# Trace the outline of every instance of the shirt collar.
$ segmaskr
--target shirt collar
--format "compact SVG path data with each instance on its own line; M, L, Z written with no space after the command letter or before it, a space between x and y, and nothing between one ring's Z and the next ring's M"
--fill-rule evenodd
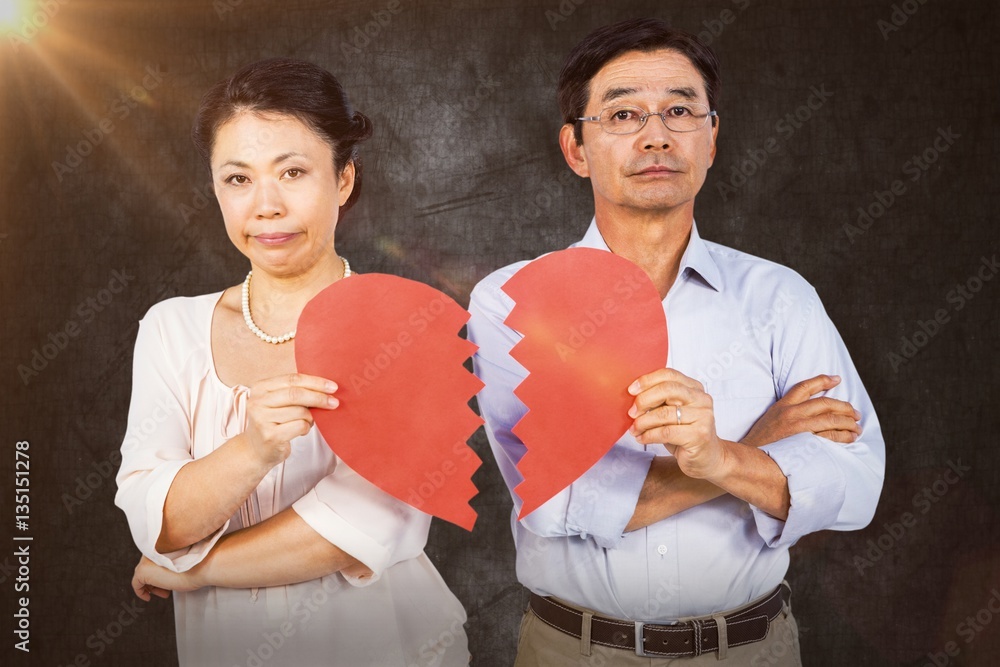
M717 291L721 291L723 286L722 276L717 264L712 257L705 242L699 235L696 224L693 220L689 242L681 258L679 275L683 276L688 269L700 276L703 281ZM585 247L610 251L598 228L594 217L591 222L583 238L571 247Z

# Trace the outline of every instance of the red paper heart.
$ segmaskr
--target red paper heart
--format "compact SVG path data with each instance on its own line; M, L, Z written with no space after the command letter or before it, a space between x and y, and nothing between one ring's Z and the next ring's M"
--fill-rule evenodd
M299 319L295 342L298 372L329 378L337 383L340 406L334 410L312 409L314 420L331 449L349 466L380 489L422 511L471 530L477 515L467 501L478 492L470 478L482 461L465 442L482 422L467 404L484 385L462 365L478 348L457 335L470 315L450 297L425 284L390 275L364 274L341 280L324 289L306 305Z
M635 399L626 390L635 379L667 364L667 332L664 312L658 292L644 271L629 261L610 252L588 248L573 248L551 253L529 263L508 280L502 288L516 303L504 322L525 337L512 348L510 355L529 372L514 392L529 410L512 429L527 448L517 467L524 479L515 489L523 503L518 518L525 517L584 474L622 437L633 421L626 413Z

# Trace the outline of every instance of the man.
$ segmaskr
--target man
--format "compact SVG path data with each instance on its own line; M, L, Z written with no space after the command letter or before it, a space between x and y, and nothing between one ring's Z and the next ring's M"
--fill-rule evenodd
M578 247L599 248L629 259L647 273L662 298L671 340L666 368L654 369L631 384L633 428L581 478L521 521L515 520L521 501L513 494L518 578L533 594L522 624L516 665L645 665L730 663L800 665L797 631L784 578L789 562L788 549L803 535L823 529L856 530L870 523L884 476L884 446L875 412L841 339L811 286L789 269L701 239L693 218L694 202L714 158L719 127L715 104L719 89L718 63L710 48L656 20L632 20L596 30L574 49L560 75L558 97L565 122L558 139L569 168L592 183L596 213ZM503 324L514 303L500 288L525 262L496 271L475 287L471 303L470 338L480 346L474 365L486 386L478 398L490 442L504 478L511 490L522 480L515 466L526 448L510 431L526 410L511 392L527 374L508 354L521 335ZM827 398L808 398L826 390Z

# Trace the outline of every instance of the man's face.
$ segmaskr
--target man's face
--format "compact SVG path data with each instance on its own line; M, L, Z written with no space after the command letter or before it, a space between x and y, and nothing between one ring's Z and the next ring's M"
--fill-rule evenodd
M707 123L698 131L678 132L667 129L661 118L652 115L636 134L616 135L605 132L598 122L583 122L583 144L577 145L573 136L573 125L562 127L560 142L567 161L577 174L591 179L597 213L621 208L651 212L687 207L693 211L694 198L702 186L715 155L718 124ZM583 116L597 116L608 107L631 106L650 112L664 111L679 103L695 102L709 106L702 76L687 57L674 50L659 50L651 52L628 52L607 63L590 81L590 96Z

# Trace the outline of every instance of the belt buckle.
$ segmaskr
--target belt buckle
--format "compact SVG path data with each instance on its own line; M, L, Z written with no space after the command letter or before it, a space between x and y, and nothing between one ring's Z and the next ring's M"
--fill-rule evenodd
M644 650L644 623L641 621L634 621L635 629L635 652L638 657L648 657Z

